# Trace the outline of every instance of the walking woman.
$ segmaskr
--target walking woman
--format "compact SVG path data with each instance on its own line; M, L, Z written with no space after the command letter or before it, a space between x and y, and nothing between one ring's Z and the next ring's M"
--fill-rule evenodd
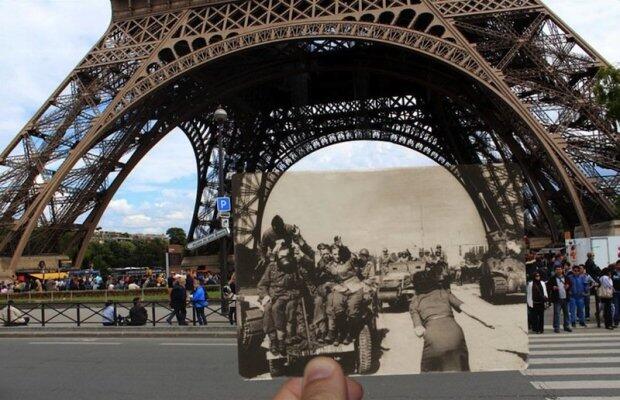
M613 268L613 264L606 268L601 272L600 281L599 280L600 285L598 289L598 296L600 300L603 305L603 312L604 318L605 328L610 330L614 329L613 321L612 308L612 304L614 291L613 282L611 278Z
M453 307L457 312L461 312L461 307L463 303L450 292L439 287L438 283L424 273L418 273L414 280L416 294L411 302L410 311L416 336L424 338L424 345L421 368L422 372L438 372L442 371L461 372L470 370L468 350L462 328L456 322L452 311Z
M548 297L545 283L541 281L541 275L537 270L533 275L533 280L528 283L527 288L527 303L530 310L532 331L537 334L542 334L544 331L544 317L545 305L548 300Z

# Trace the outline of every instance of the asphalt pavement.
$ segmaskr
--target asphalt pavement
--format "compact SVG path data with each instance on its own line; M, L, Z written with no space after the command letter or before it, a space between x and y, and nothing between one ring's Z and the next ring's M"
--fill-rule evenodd
M282 380L244 382L237 374L237 344L233 339L161 338L6 338L0 341L0 400L107 399L171 399L180 397L195 399L269 399L276 391ZM594 329L588 329L569 334L538 336L532 339L532 366L524 373L514 372L409 376L359 377L369 399L550 399L573 400L580 399L617 400L620 387L620 333ZM572 350L570 354L562 353L565 349Z

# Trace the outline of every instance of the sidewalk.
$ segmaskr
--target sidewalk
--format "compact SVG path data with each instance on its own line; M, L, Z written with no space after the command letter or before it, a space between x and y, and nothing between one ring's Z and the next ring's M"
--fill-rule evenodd
M236 328L229 325L219 324L212 324L206 327L194 326L162 326L154 327L150 326L138 327L129 327L125 326L117 327L31 327L0 327L0 338L22 338L45 337L122 337L129 338L152 337L177 337L200 338L236 338L237 334Z

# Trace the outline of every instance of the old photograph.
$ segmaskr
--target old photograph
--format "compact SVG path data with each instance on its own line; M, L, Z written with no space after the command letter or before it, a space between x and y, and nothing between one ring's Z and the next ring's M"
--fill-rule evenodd
M525 274L521 209L516 189L518 181L506 173L505 181L493 186L486 182L488 166L468 166L452 171L437 167L351 172L288 172L284 174L238 174L233 179L235 257L238 286L239 368L243 378L256 379L300 375L306 362L315 355L327 355L339 361L348 373L385 375L445 372L519 370L527 366L528 339L524 292Z

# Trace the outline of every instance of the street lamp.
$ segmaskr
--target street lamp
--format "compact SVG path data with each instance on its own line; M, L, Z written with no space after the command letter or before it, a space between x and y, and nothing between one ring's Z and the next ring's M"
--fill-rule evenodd
M213 120L217 127L218 152L219 156L218 175L219 179L218 190L218 197L223 197L225 193L224 155L223 144L224 125L228 120L228 113L220 106L213 112ZM226 315L228 312L228 304L224 296L223 287L227 282L228 278L227 247L226 237L220 239L220 273L221 279L220 283L221 289L221 308L222 314Z

